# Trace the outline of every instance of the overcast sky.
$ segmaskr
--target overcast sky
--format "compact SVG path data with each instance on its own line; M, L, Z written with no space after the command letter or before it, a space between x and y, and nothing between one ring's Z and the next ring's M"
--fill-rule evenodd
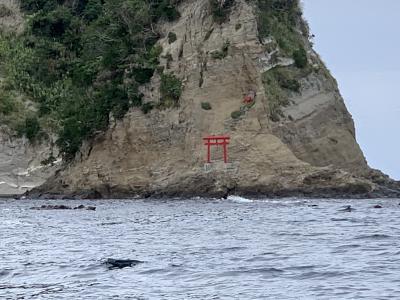
M311 33L315 34L314 47L320 55L336 79L347 106L354 118L357 134L357 139L368 161L371 166L382 170L394 178L400 180L400 61L400 0L303 0L305 16L310 25Z

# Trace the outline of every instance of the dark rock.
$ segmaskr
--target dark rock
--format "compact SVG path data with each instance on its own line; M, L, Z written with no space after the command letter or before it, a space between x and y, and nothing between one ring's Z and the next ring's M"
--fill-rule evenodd
M142 263L142 261L134 260L113 259L109 258L108 260L107 258L106 264L107 264L109 269L114 269L119 268L119 269L127 267L131 267L136 265L140 263Z
M74 207L74 210L79 209L85 209L85 206L84 205L80 205L76 207Z
M71 207L64 205L43 205L40 207L31 207L32 210L68 210L72 209Z
M115 225L119 225L124 223L122 222L105 222L101 223L102 226Z
M374 206L372 207L374 208L378 208L376 209L384 208L380 205L376 205Z
M96 207L92 206L85 207L84 205L80 205L76 207L73 208L69 206L65 205L43 205L39 207L32 207L29 209L36 210L68 210L75 209L73 210L84 209L94 211L96 210Z
M56 205L53 207L49 209L58 209L62 210L67 209L71 209L71 207L64 205Z
M309 207L318 207L318 205L314 204L310 205L307 206Z
M352 205L349 205L344 208L338 211L343 212L351 212L355 210L350 206Z

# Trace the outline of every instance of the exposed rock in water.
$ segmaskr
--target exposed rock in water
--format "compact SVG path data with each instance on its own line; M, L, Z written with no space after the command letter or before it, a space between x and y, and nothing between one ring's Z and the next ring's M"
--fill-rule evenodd
M31 197L74 198L122 198L135 196L152 197L175 196L199 196L226 197L230 194L277 197L293 196L314 197L353 197L400 196L400 185L377 171L370 169L356 140L353 121L338 90L337 84L313 49L305 33L305 22L298 15L295 29L304 52L298 52L303 61L284 52L273 37L260 37L256 1L219 1L222 7L229 2L229 15L218 23L214 20L209 0L186 0L179 3L180 18L176 21L158 24L163 37L158 42L163 50L160 59L166 73L173 74L183 82L183 92L177 106L163 109L154 109L145 114L138 108L132 108L122 120L113 121L107 130L86 143L73 161L44 184L30 193ZM205 149L202 138L208 135L229 135L231 139L228 149L228 164L223 164L220 153L213 148L213 163L205 164ZM144 102L159 104L161 95L160 88L161 76L156 72L149 84L141 87ZM256 96L250 106L243 105L243 98L252 90ZM202 109L207 102L210 109Z
M88 206L80 205L76 207L73 207L65 205L43 205L39 207L33 207L30 209L35 210L75 210L81 210L85 209L86 210L95 211L96 209L96 207L92 206Z
M107 258L106 264L108 265L109 269L114 269L118 268L118 269L135 266L136 265L142 263L142 261L135 260L131 260L127 259L128 260L118 259L113 259L109 258L108 260Z
M30 209L35 210L68 210L73 209L69 206L63 205L43 205L40 207L33 207Z

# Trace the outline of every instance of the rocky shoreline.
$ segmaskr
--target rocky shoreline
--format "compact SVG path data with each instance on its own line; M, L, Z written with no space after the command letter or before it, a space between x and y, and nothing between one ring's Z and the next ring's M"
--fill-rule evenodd
M50 192L37 188L25 194L19 198L38 199L61 199L65 200L69 199L78 200L113 199L140 199L147 198L160 199L171 198L186 199L195 197L225 199L229 196L234 195L254 199L260 199L271 198L275 199L284 198L328 199L367 199L390 198L400 198L400 183L395 181L377 186L372 191L369 185L361 184L351 184L343 186L311 186L299 188L280 188L264 186L238 187L223 187L217 190L211 186L200 190L198 185L183 189L148 190L136 191L132 191L120 189L107 190L105 187L100 187L99 190L94 189L68 192L58 192L54 191Z
M49 180L43 185L25 193L22 197L33 199L135 199L152 198L156 199L169 198L176 198L185 199L198 197L207 198L226 198L232 195L255 199L296 197L294 198L335 199L355 199L400 198L400 182L392 179L380 171L371 169L359 175L332 168L324 168L314 169L301 173L297 172L280 174L265 182L253 180L241 181L242 176L236 176L236 173L222 172L217 167L215 171L207 172L199 172L184 174L177 178L171 176L168 183L163 185L155 180L146 185L133 187L128 185L111 185L107 183L100 183L90 188L71 186L65 183L62 179L55 177ZM254 173L250 173L244 177L254 177Z

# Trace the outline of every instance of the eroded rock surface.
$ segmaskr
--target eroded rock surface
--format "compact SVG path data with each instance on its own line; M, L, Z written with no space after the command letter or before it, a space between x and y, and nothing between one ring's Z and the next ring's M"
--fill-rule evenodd
M60 159L47 163L49 156L55 154L51 141L44 141L33 144L29 142L26 138L17 137L12 131L5 126L0 126L0 195L16 195L21 194L29 190L42 184L60 167L61 163Z
M15 0L0 0L0 29L9 32L13 32L18 33L22 32L24 25L24 21L23 17L20 12L19 2Z

